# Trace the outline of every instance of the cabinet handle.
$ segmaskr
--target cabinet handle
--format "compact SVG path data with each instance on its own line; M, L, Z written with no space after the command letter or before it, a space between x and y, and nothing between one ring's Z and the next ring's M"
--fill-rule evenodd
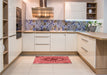
M84 49L86 48L81 47L84 51L88 52L88 50Z
M13 37L17 35L15 34L8 37Z
M88 40L82 38L83 41L88 42Z
M48 38L50 36L37 36L35 37L44 38Z
M38 45L50 45L48 44L35 44Z

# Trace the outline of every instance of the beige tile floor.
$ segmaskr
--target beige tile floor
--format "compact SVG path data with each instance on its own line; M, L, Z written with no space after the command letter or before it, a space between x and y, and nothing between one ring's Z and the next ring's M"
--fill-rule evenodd
M21 56L17 59L19 60L17 60L2 74L5 75L95 75L93 71L79 58L81 57L75 56L69 56L69 57L72 62L72 64L33 64L33 59L34 61L35 56Z

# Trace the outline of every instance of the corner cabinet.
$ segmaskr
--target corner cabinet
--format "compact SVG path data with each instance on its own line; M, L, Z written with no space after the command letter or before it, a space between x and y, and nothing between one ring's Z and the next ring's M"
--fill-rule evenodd
M78 35L78 51L80 55L84 58L86 59L84 60L87 60L95 69L96 67L96 39L85 36L81 35Z
M65 2L65 19L86 19L86 8L87 6L86 2Z
M65 33L52 33L51 36L51 51L66 51L65 48L66 35Z

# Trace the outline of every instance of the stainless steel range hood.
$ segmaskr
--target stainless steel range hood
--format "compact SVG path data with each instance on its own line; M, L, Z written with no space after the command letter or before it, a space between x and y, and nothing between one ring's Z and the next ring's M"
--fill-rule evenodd
M39 2L40 6L35 8L32 8L32 14L33 18L37 18L41 19L39 18L43 19L47 18L48 19L52 19L54 16L53 10L55 10L51 7L47 7L47 0L39 0Z

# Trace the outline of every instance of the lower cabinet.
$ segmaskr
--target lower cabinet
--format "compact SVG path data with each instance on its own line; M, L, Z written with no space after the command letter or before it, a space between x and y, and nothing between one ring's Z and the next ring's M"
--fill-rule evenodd
M65 46L66 36L65 38L66 34L64 33L52 33L51 36L51 51L67 51L65 50Z
M23 42L23 51L35 51L35 47L34 43L35 41L34 37L34 33L23 33L23 40L22 38Z
M66 51L77 51L77 34L73 34L67 33L66 36Z
M18 54L20 54L22 51L22 38L18 38L20 39L16 39L17 45L16 49L17 49Z
M96 67L96 39L95 39L88 37L80 35L78 35L78 51L81 56L85 58L85 60L87 60L95 69Z
M3 47L3 42L4 41L0 40L0 73L3 69L3 48L2 45Z
M50 33L36 33L35 36L35 51L50 51L50 43L51 45L50 40L51 42L50 37Z
M23 33L23 51L77 51L77 34L73 34L71 33L72 34L68 33Z
M9 50L9 64L17 57L18 53L17 49L16 46L17 48L16 36L12 36L14 37L9 37L9 42L8 40L9 44L8 48Z

